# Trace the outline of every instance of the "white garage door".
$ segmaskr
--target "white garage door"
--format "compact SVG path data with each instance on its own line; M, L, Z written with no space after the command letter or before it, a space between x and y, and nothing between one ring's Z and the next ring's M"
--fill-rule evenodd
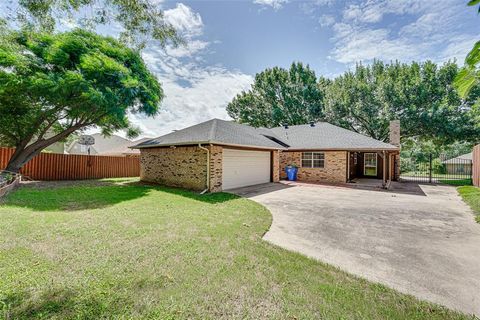
M269 151L252 151L228 149L223 148L223 159L222 186L223 190L252 185L270 182L271 163Z

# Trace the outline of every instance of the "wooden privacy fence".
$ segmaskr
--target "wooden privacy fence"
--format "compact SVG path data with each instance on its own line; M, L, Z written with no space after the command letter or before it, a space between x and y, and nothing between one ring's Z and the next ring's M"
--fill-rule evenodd
M49 153L41 153L28 162L20 171L24 175L35 180L71 180L90 179L120 177L136 177L140 175L140 163L138 157L102 156L72 155ZM0 148L0 170L5 168L10 158L14 153L14 149L10 148Z
M472 175L473 185L479 187L480 187L480 145L476 145L473 150L472 159Z

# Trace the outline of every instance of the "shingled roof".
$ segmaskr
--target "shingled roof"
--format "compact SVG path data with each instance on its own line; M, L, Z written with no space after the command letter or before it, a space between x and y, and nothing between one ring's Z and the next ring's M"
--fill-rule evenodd
M263 129L258 129L247 125L239 124L234 122L217 119L213 119L208 121L170 133L160 137L138 144L133 148L142 148L168 146L177 145L206 144L218 144L236 146L245 146L266 149L283 149L285 147L262 134Z
M471 162L473 158L473 152L465 154L456 157L454 158L448 159L442 162L445 164L452 164L471 163Z
M278 139L290 146L289 149L295 149L302 150L310 149L333 150L397 150L398 147L372 138L331 124L326 122L319 122L314 124L290 126L288 128L282 127L278 127L270 129Z
M299 125L286 127L279 127L270 129L264 128L254 128L250 126L234 122L217 119L207 121L139 144L132 148L146 148L179 145L204 144L214 144L250 147L268 149L303 150L315 149L320 150L399 150L396 146L376 140L358 133L324 122L320 122L313 125Z

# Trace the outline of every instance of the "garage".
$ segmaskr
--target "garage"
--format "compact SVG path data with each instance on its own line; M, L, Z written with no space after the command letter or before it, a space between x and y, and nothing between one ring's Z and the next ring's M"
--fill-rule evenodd
M222 181L222 186L223 190L258 184L267 183L271 181L271 158L270 151L257 151L247 150L231 149L223 148Z

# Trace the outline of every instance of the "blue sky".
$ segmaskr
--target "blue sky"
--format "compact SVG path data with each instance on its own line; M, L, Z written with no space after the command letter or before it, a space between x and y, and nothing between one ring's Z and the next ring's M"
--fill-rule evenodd
M467 7L464 0L342 0L318 0L302 1L288 0L186 1L152 0L163 9L167 20L175 26L188 41L188 46L163 50L152 41L143 53L145 61L161 82L166 94L160 114L156 118L131 117L132 121L143 129L144 136L158 136L215 117L229 119L224 107L238 93L249 88L255 74L269 67L277 66L288 67L292 61L299 61L309 64L319 76L333 77L353 67L356 62L369 63L375 58L386 61L397 60L406 62L432 60L439 63L456 58L461 64L466 54L480 37L480 19L475 8ZM98 30L103 33L115 35L118 31L118 26L106 26ZM62 20L63 28L74 27L75 21Z

